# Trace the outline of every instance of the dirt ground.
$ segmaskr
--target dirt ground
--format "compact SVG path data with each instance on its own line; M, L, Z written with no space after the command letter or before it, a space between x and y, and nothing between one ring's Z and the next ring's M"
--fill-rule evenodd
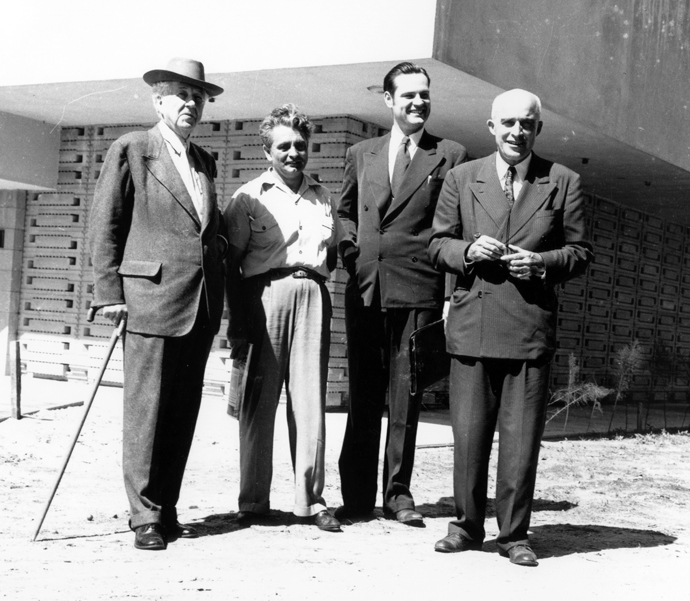
M173 542L165 552L136 551L127 524L127 504L121 479L121 391L112 390L96 400L37 542L29 541L83 408L43 411L18 421L10 419L0 424L0 598L48 601L133 600L393 599L397 601L506 596L535 599L680 599L688 595L687 570L690 563L690 436L686 434L641 436L615 440L571 440L543 442L531 539L541 562L539 568L519 568L498 555L493 539L498 531L493 517L487 519L488 537L482 552L445 555L433 552L434 542L444 536L452 515L452 447L425 445L418 450L413 484L417 507L425 516L425 528L411 528L383 518L344 526L342 533L326 533L291 520L292 478L283 416L279 413L271 517L260 525L240 528L235 519L238 488L238 423L226 415L222 400L205 398L179 506L181 520L195 524L201 538ZM337 462L345 415L328 414L326 498L332 509L340 505Z

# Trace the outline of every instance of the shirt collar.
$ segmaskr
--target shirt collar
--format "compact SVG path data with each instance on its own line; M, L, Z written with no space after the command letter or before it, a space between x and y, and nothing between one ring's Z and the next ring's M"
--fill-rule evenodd
M525 181L526 176L532 157L532 151L528 156L519 163L513 166L516 171L516 178L520 181ZM504 180L507 171L510 166L501 156L499 152L496 152L496 167L500 182Z
M262 187L266 188L272 186L276 186L289 192L294 194L287 186L275 176L273 168L271 166L269 169L262 173L259 177ZM306 192L307 188L321 185L307 174L303 172L303 179L299 190L297 194L302 195Z
M160 132L163 138L172 148L178 156L187 151L189 142L183 142L177 135L162 119L158 124Z
M391 132L391 136L390 143L391 147L397 149L400 144L402 139L405 135L396 123L394 123ZM424 126L417 131L409 135L410 142L410 146L414 148L418 147L419 143L424 132Z

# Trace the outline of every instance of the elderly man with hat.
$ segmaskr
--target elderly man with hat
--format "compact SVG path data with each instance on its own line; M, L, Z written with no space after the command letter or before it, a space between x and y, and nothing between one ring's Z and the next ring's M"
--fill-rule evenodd
M204 68L201 62L177 57L169 62L167 69L148 71L143 78L152 88L153 105L161 121L150 130L126 134L112 144L108 152L95 191L90 224L90 241L95 284L93 307L116 324L125 319L124 372L123 467L126 492L130 503L130 526L135 532L135 548L162 551L172 539L196 537L195 529L179 523L176 506L199 411L206 362L221 320L224 285L223 258L227 249L213 181L216 174L215 159L188 139L201 118L206 100L222 93L222 88L205 81Z

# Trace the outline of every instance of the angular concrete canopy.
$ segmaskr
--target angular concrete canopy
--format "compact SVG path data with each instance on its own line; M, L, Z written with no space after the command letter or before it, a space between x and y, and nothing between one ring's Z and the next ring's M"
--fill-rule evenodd
M0 110L60 126L100 124L149 123L155 120L147 86L140 77L147 69L163 67L171 55L188 54L205 61L208 80L223 86L227 91L205 109L204 120L261 118L279 103L294 102L312 116L347 114L389 127L390 115L376 89L387 70L401 60L412 60L426 67L432 78L432 116L428 126L432 132L462 142L475 158L493 152L493 141L485 125L493 97L504 89L432 57L445 54L432 46L440 44L434 18L445 19L448 4L429 0L352 1L344 5L302 0L286 5L277 2L243 3L242 9L221 0L207 1L192 31L188 23L198 16L186 12L187 3L169 2L164 15L144 2L125 1L139 18L126 18L128 5L95 19L86 12L69 16L55 8L61 4L45 3L51 25L31 34L32 43L43 41L41 54L14 52L11 73L7 64L0 68L0 87ZM548 94L543 94L545 126L535 150L546 157L563 163L581 173L586 189L624 205L690 226L690 215L685 198L690 186L690 172L602 133L602 129L565 116L566 111L551 110ZM183 30L192 43L178 44L174 35ZM54 69L48 74L35 68L46 62ZM68 2L90 10L94 10L91 2ZM481 2L459 2L481 11ZM91 81L47 82L56 81L72 77ZM25 19L31 19L28 11L17 7ZM515 86L506 79L506 88Z

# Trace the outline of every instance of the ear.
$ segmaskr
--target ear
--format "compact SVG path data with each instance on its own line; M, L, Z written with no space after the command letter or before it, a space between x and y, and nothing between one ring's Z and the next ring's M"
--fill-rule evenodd
M491 119L488 119L486 123L487 123L488 128L492 135L495 135L495 125L493 119L489 118Z
M383 95L385 103L388 108L392 108L393 106L393 98L389 91L385 91Z
M264 144L263 147L263 151L267 160L272 163L272 158L270 153L270 149L268 149Z
M541 121L539 121L537 128L536 135L539 135L541 132L543 126L543 122Z

